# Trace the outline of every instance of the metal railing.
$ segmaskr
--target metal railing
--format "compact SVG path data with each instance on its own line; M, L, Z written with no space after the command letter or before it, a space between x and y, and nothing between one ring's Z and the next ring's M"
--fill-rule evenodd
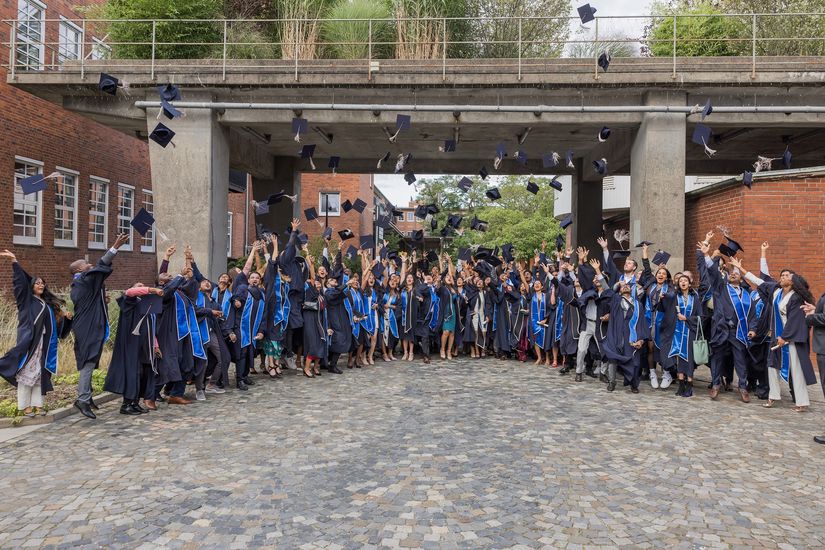
M315 71L330 67L363 71L369 81L385 67L398 67L412 73L419 66L440 67L443 80L452 73L473 68L514 72L520 81L524 71L548 71L551 63L562 58L564 71L587 72L600 79L599 55L608 50L612 57L611 71L633 70L628 58L648 57L645 70L669 71L675 79L686 58L702 56L726 59L749 59L750 77L755 78L760 58L775 56L791 57L789 68L808 69L812 63L825 63L825 13L752 14L692 14L660 16L619 16L599 17L587 27L579 26L577 18L557 17L354 19L282 19L248 20L235 19L115 20L87 19L74 23L75 35L60 27L72 24L64 19L2 20L9 30L7 70L12 80L19 72L79 71L83 77L92 61L105 60L105 67L112 71L146 73L154 80L159 67L219 73L224 81L229 73L256 71L289 71L297 82L302 71Z

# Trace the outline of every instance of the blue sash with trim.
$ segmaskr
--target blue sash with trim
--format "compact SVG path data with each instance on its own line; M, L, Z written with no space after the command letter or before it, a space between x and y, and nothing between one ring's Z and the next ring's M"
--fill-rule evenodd
M775 296L773 301L774 317L775 321L774 323L775 337L778 338L782 336L784 325L780 314L779 303L781 302L783 295L783 290L779 289ZM781 366L779 370L782 377L786 382L789 380L790 358L790 350L789 346L793 344L789 344L780 348Z
M210 340L209 330L206 317L203 317L198 323L199 334L203 345L207 344ZM198 292L196 303L197 307L201 308L205 308L205 297L202 292Z
M727 288L730 299L734 307L735 312L737 316L737 323L736 338L745 345L749 345L748 337L747 312L749 311L751 302L750 295L747 291L742 290L741 299L732 285L728 284Z
M429 326L430 330L435 331L438 326L438 321L440 306L440 300L433 286L429 287L431 297L431 301L430 310L431 317L429 322Z
M677 356L688 362L690 353L689 346L690 327L687 321L682 321L677 318L672 345L669 353L669 357ZM683 294L679 293L677 297L677 304L678 312L687 318L691 317L694 307L694 295L690 292L686 301Z

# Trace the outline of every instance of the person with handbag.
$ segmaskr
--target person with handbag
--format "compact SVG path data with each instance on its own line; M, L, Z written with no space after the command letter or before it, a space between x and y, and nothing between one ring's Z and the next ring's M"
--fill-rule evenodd
M671 288L662 295L657 305L657 312L662 314L662 325L672 327L672 333L665 338L669 343L667 352L660 355L663 369L670 370L676 368L678 387L675 395L683 397L693 397L693 376L696 364L706 364L708 360L708 344L704 337L701 320L702 302L698 294L692 287L692 280L689 274L681 273L675 280L676 288Z
M322 375L320 368L322 363L326 365L328 354L330 335L323 287L321 280L316 277L314 259L309 253L305 255L308 268L308 278L304 286L304 295L302 304L303 326L303 343L304 357L303 372L306 377L311 378Z

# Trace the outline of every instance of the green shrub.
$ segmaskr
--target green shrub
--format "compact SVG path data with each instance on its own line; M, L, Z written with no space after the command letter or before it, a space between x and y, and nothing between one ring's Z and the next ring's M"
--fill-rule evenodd
M390 17L389 5L381 0L339 0L327 11L321 30L326 56L339 59L367 59L370 53L367 42L371 38L374 45L372 51L373 58L385 58L390 56L394 39L392 26L386 19ZM335 21L335 19L363 19L363 21ZM373 22L370 35L370 19L378 20Z

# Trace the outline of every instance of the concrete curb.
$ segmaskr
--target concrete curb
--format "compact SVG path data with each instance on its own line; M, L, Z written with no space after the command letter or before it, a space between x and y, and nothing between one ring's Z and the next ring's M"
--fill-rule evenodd
M80 412L73 404L48 412L45 416L5 418L0 418L0 429L9 428L13 428L51 423L69 416ZM104 392L94 397L95 403L99 405L107 403L120 397L118 394Z

